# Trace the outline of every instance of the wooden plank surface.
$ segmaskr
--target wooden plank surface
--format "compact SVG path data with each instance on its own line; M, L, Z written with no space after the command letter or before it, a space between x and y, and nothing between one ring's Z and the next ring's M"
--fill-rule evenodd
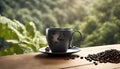
M95 65L91 62L89 62L84 59L77 58L68 60L65 60L66 56L50 56L40 53L33 53L29 54L23 54L19 55L5 56L1 56L0 59L0 69L120 69L120 64L103 63L101 63L97 65ZM110 49L116 49L120 50L120 44L114 44L116 45L111 45L99 46L95 47L81 48L81 51L77 53L73 54L74 56L75 54L81 56L86 56L86 55L95 53Z

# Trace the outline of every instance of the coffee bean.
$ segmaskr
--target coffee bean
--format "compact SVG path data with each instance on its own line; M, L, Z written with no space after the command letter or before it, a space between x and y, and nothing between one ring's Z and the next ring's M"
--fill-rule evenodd
M88 60L90 62L93 60L90 60L92 59Z
M76 55L77 58L79 58L79 55Z
M92 62L96 65L98 65L98 63L96 62Z
M87 59L87 57L84 58Z
M82 55L80 58L81 59L83 59Z
M46 52L49 52L50 50L49 46L48 48L47 46L45 49Z

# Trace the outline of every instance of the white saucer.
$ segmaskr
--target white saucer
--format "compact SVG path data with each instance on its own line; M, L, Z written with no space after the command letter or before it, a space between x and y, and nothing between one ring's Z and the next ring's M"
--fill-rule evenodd
M51 52L51 49L50 51L46 51L45 48L47 47L42 47L44 48L40 48L39 51L45 54L50 54L59 55L70 54L75 53L80 51L80 48L77 47L68 49L67 52Z

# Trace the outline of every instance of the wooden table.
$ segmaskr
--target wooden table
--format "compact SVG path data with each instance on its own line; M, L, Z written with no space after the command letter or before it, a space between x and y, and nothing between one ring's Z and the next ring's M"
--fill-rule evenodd
M64 56L62 57L49 56L41 53L33 53L29 54L23 54L19 55L5 56L1 56L0 59L0 69L120 69L120 64L103 63L99 63L98 65L95 65L91 62L89 62L84 59L77 58L68 60L67 59L66 61ZM114 44L116 45L111 45L99 46L95 47L81 48L81 51L77 53L74 53L81 56L86 56L86 55L95 53L103 51L109 49L116 49L120 50L120 44Z

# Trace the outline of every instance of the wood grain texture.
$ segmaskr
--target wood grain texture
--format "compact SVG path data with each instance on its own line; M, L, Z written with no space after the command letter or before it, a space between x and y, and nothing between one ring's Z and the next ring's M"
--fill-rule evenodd
M96 66L91 62L89 62L83 59L78 58L67 60L65 60L65 57L67 56L50 56L40 53L32 53L30 54L26 54L16 55L8 56L10 55L6 56L1 56L0 59L0 69L120 69L120 64L119 64L103 63L99 64ZM110 49L116 49L120 50L120 44L114 44L116 45L111 45L99 46L95 47L81 48L81 51L77 53L74 53L81 56L86 56L86 55L95 53Z

